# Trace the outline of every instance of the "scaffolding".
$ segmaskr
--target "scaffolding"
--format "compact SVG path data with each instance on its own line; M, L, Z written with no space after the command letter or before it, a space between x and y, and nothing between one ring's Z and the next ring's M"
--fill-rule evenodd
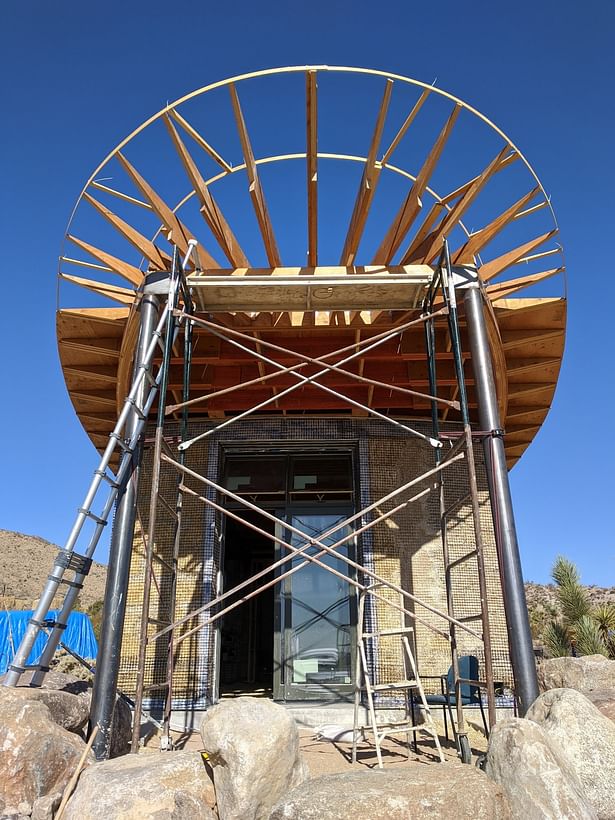
M459 329L456 276L446 242L427 287L423 276L412 283L410 274L403 275L403 284L421 288L424 295L418 316L361 341L314 358L227 326L199 314L198 305L209 282L197 273L186 276L184 272L193 244L183 261L176 250L171 273L144 289L143 299L153 298L147 318L143 318L132 387L66 546L60 553L44 593L9 672L7 683L14 686L24 670L34 640L41 630L49 630L47 645L35 669L34 682L40 684L58 644L65 624L113 505L125 492L140 454L149 414L157 401L147 533L143 533L145 545L145 569L134 706L135 715L141 715L145 698L164 698L161 747L171 749L174 662L181 643L307 566L314 565L397 612L408 624L420 624L447 641L450 647L456 697L457 722L456 739L460 758L470 761L460 688L466 683L485 691L490 727L495 723L495 698L488 602L474 450L474 443L489 434L471 430ZM315 538L244 496L186 466L185 453L193 444L255 413L308 382L406 434L424 441L433 453L433 467L362 507ZM188 494L226 520L235 520L282 549L282 557L178 619L176 612L178 560L182 534L184 500ZM340 550L432 492L438 496L447 606L442 610ZM429 394L375 380L345 368L350 362L417 325L424 326L429 382ZM269 374L262 368L258 378L190 398L191 360L195 325L273 369ZM427 400L431 403L432 431L427 435L318 381L327 373L337 373L371 386L381 386ZM296 382L244 411L216 423L206 431L189 439L188 407L282 376L292 376ZM458 616L452 579L457 567L475 560L480 594L476 614ZM447 322L449 347L454 363L458 399L439 396L436 362L436 323ZM463 556L452 559L448 548L447 521L455 509L470 501L474 536ZM460 632L471 636L482 647L484 680L460 678L457 645ZM145 666L148 647L163 640L164 679L145 686ZM453 465L465 465L468 494L447 502L445 490L447 473ZM180 353L178 339L182 339L183 382L181 402L169 403L169 374L172 358ZM160 598L160 582L154 569L158 566L167 572L168 606L164 617L153 618L149 608L154 586ZM156 530L161 515L172 521L173 551L170 562L156 551ZM439 406L460 411L463 431L455 433L441 431ZM277 526L283 537L243 518L226 504L228 500ZM61 582L69 585L61 612L55 622L47 621L47 610ZM162 469L174 473L175 504L166 501L160 490ZM85 521L92 520L96 527L82 557L75 549ZM164 431L167 418L179 416L180 434L172 447ZM101 484L109 484L109 492L100 515L91 510ZM108 470L113 454L118 450L123 454L115 478ZM106 658L101 647L97 684L103 688ZM140 721L135 717L131 751L139 749ZM381 288L393 284L375 275L368 284ZM344 562L347 574L326 562L329 556ZM156 294L166 292L166 301L158 317ZM273 292L280 285L272 279L260 286ZM325 287L349 286L340 276ZM273 355L294 359L293 365L283 365ZM307 366L318 368L309 376L301 371ZM114 701L118 667L110 692ZM439 627L426 618L426 613L438 619ZM131 529L126 534L132 543L135 511ZM66 570L73 570L73 579L65 579ZM200 492L187 482L202 486ZM469 623L479 621L480 629Z
M371 597L396 610L412 623L421 623L449 642L455 678L458 752L465 760L469 753L460 690L465 683L485 690L490 726L495 723L495 701L488 605L473 442L482 435L471 431L461 349L454 276L446 243L422 304L421 315L382 333L320 357L312 357L249 335L197 315L193 307L197 282L194 274L186 279L183 291L191 291L191 301L173 309L173 318L184 330L182 402L167 403L168 376L161 377L152 467L152 481L145 549L145 577L136 681L135 710L139 715L145 700L158 692L164 699L162 748L171 748L170 726L173 697L174 659L181 643L311 563L343 580L360 593L369 589ZM308 382L360 409L428 443L434 452L434 467L352 514L316 538L283 520L256 503L186 466L184 455L193 444L255 413ZM224 519L233 519L284 550L282 557L178 619L175 612L178 555L181 538L183 498L193 496ZM441 533L446 585L447 611L439 610L406 589L340 552L341 548L433 491L439 495ZM328 372L341 373L363 383L381 386L385 384L343 368L366 351L400 336L408 327L418 324L424 325L430 388L428 395L390 383L388 388L428 399L432 407L432 435L427 435L318 382ZM262 369L258 378L189 399L191 360L191 328L196 325L275 370L266 374ZM282 375L293 375L297 382L248 409L210 427L207 431L188 440L188 408ZM445 318L447 323L458 388L458 401L438 396L434 323ZM457 567L473 558L476 562L480 595L477 614L457 618L451 577ZM451 560L448 549L447 521L453 510L468 500L472 503L474 542L463 557ZM459 629L473 637L483 647L484 680L465 680L459 676L457 637ZM154 569L157 563L168 572L167 582L171 587L166 618L153 618L149 610L152 585L160 589ZM468 494L445 506L445 473L449 467L462 462L466 465ZM165 675L146 687L144 671L147 647L164 639ZM156 530L159 514L171 519L174 530L172 563L156 554ZM459 435L440 431L438 405L460 410L464 431ZM224 503L229 501L259 516L292 536L282 538L242 517ZM176 473L176 503L172 506L160 493L160 477L163 467ZM164 419L181 412L180 437L174 450L164 432ZM340 559L352 573L343 574L322 560L330 556ZM166 346L159 368L168 375L173 347ZM262 350L296 359L293 365L285 366ZM396 594L398 602L393 602L373 588L374 583ZM421 616L424 610L442 620L440 629ZM139 724L135 721L132 749L136 751L139 744ZM300 372L307 364L321 369L308 377ZM188 481L202 485L201 493L187 485ZM467 623L479 619L480 631ZM177 636L178 626L192 625ZM380 509L389 502L394 505L384 513Z

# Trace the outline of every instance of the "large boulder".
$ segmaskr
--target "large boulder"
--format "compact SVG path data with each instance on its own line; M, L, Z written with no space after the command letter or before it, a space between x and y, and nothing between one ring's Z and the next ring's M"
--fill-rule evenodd
M485 767L485 773L504 789L514 816L528 820L596 820L596 813L586 798L577 776L538 724L526 719L512 718L496 723L491 732Z
M167 753L145 753L137 755L129 755L99 763L89 768L81 775L76 789L67 805L63 820L143 820L148 817L157 820L215 820L215 792L199 752L176 751Z
M615 689L604 690L598 689L585 693L589 700L607 717L615 723Z
M0 719L0 816L9 815L9 810L23 805L29 806L29 811L20 813L30 813L36 800L47 795L63 791L78 764L86 745L79 736L64 729L55 722L49 709L42 701L28 700L10 689L4 689L2 693Z
M294 719L286 709L268 700L249 697L242 697L221 702L207 711L200 728L203 744L211 759L220 820L266 820L273 806L281 797L308 777L308 770L299 750L299 735Z
M270 815L270 820L358 820L364 818L371 820L408 820L412 818L437 818L443 820L507 820L512 817L504 791L477 768L455 762L431 765L417 764L392 769L356 771L327 775L304 782L279 801Z
M526 717L539 725L567 763L569 768L576 773L586 796L601 820L615 820L615 724L600 712L583 694L571 689L552 689L540 695L527 712Z
M6 689L0 685L0 710L2 706L2 691L12 691L25 700L42 702L49 708L53 720L60 726L72 732L79 732L85 729L89 716L92 692L92 688L89 682L59 671L52 670L45 675L41 685L36 687L30 686L32 674L29 670L22 675L18 686L13 689ZM116 757L127 753L130 749L132 730L132 713L130 707L118 696L114 709L111 728L110 758Z
M586 693L592 690L615 690L615 662L599 654L579 657L564 657L548 659L541 662L538 668L538 677L540 690L545 691L558 688L567 688Z

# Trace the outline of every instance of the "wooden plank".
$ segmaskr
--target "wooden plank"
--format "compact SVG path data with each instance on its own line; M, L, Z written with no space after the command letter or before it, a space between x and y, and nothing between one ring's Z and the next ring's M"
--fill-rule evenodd
M389 79L386 83L369 149L355 202L340 261L340 265L350 265L354 263L371 205L378 183L382 167L377 161L377 156L391 96L393 85L393 81Z
M491 161L481 174L476 177L474 181L443 219L439 226L429 235L416 252L416 261L430 261L440 253L443 239L459 221L492 176L502 169L504 161L510 153L510 147L506 144L495 158ZM519 155L514 153L515 157Z
M447 205L456 200L465 194L473 184L479 180L480 176L479 174L440 199L443 204ZM515 152L512 152L503 159L497 171L499 172L517 160L519 155Z
M431 230L436 221L442 217L442 213L446 206L440 202L435 202L429 213L401 258L401 264L407 264L409 259L413 258L416 250L423 242Z
M236 267L249 266L249 262L230 226L210 191L208 186L169 117L165 115L164 120L177 152L195 192L201 204L200 212L229 262ZM200 259L202 265L204 260Z
M384 166L390 159L393 153L405 135L408 129L414 120L431 92L431 89L424 89L417 101L406 118L404 122L387 149L384 153L380 164Z
M106 266L132 284L140 286L144 276L143 272L138 268L70 234L66 237L72 242L85 251L105 264Z
M433 145L405 199L397 213L374 257L374 264L389 264L392 258L404 240L422 207L421 197L437 164L454 126L462 107L458 103L454 108Z
M560 267L549 270L495 284L487 285L485 291L489 299L494 302L500 299L506 298L512 294L565 271L565 267Z
M232 166L223 159L221 155L217 152L187 120L174 109L170 109L170 114L181 126L208 155L228 173L232 172Z
M317 186L318 182L317 135L317 80L316 71L307 71L306 76L306 144L307 188L308 244L308 266L318 266L318 223L317 219L318 211Z
M99 282L67 274L60 273L59 278L89 290L99 295L113 300L123 304L129 305L133 303L136 295L136 291L101 282Z
M252 149L236 89L234 84L229 84L229 90L243 153L249 184L249 191L265 247L269 263L273 266L282 265L270 218L256 166Z
M531 240L484 264L479 268L478 273L483 282L488 282L512 265L516 263L528 253L550 239L558 233L557 228Z
M541 191L540 187L536 186L481 230L472 234L462 247L453 253L452 258L453 264L473 264L475 256L502 230L515 219L518 214L525 206L530 201Z
M172 210L145 179L141 176L134 166L125 158L121 152L117 152L116 156L135 185L151 205L154 212L169 232L167 237L168 241L177 246L184 255L188 252L188 241L194 238L191 232L183 224ZM200 262L202 266L214 268L218 266L217 262L199 242L197 248Z
M144 256L150 262L152 267L158 270L168 270L171 266L171 260L170 256L158 248L152 241L148 239L130 225L93 197L87 191L82 196L112 224L114 228Z

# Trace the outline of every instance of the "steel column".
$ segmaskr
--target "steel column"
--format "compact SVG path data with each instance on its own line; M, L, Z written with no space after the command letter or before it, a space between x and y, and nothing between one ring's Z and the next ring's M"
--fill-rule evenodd
M494 380L492 363L483 309L483 298L479 285L475 284L467 289L465 297L465 309L479 411L480 427L491 434L484 441L484 447L493 517L500 561L505 611L508 625L510 654L520 715L524 716L527 710L539 694L535 661L510 490L504 445Z
M90 716L91 727L98 726L98 733L93 745L94 754L98 760L108 759L110 750L111 738L111 725L115 704L126 603L136 512L138 471L143 447L139 442L133 453L132 462L118 493L110 550L100 642L98 651ZM158 320L158 297L145 293L140 304L140 331L134 365L135 377L144 358ZM127 423L125 437L131 439L139 423L139 414L133 409ZM138 407L142 407L148 391L147 381L143 379L135 402Z

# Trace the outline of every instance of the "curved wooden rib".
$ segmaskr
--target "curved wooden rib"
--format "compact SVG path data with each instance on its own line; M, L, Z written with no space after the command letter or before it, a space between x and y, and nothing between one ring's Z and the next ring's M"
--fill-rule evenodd
M451 133L461 109L458 104L453 110L428 155L407 196L387 232L384 239L374 257L373 264L389 264L402 243L422 206L421 198Z
M381 164L376 161L388 109L394 81L388 80L386 84L378 114L367 158L361 179L339 265L346 266L353 265L379 179L382 168Z
M86 192L83 197L111 223L150 263L152 267L158 270L165 270L170 269L171 261L171 257L160 249L150 240L137 231L130 225L115 214Z
M210 192L206 183L169 117L165 116L164 120L176 150L181 160L188 177L201 204L200 212L213 234L228 260L235 267L250 267L249 262L233 232L218 205ZM202 266L206 259L200 259Z
M172 210L162 199L124 156L120 151L116 156L135 185L150 204L154 212L169 232L168 240L178 247L183 254L187 253L189 240L194 239L193 235L180 221ZM216 261L199 242L197 248L201 265L210 268L220 267Z
M274 267L281 265L281 260L275 238L253 154L243 115L235 86L231 84L229 88L232 104L243 152L249 183L249 191L270 265Z
M308 229L308 265L314 267L318 265L318 222L317 218L318 212L317 187L318 182L317 135L317 80L315 71L307 71L306 76L306 119L307 199Z

